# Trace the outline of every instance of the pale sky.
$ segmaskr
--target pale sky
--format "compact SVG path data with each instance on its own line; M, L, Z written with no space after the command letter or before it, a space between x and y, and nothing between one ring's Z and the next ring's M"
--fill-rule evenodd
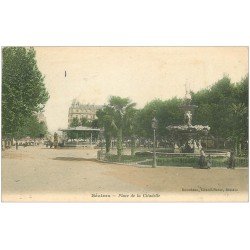
M122 97L128 97L133 101L137 103L137 107L142 107L148 102L157 98L165 100L175 96L179 97L183 97L185 93L185 83L189 84L191 90L196 91L200 89L211 85L226 74L230 76L233 82L238 81L248 73L248 47L35 47L38 66L43 75L45 75L45 84L50 96L45 108L45 114L49 130L54 131L60 128L66 128L68 124L68 110L73 99L76 98L83 103L106 104L110 95L118 95ZM63 76L66 69L67 77Z

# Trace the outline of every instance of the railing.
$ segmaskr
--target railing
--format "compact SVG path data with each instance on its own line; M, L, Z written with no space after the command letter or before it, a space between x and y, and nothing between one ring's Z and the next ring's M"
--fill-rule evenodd
M121 158L120 162L123 163L135 163L135 164L140 161L144 161L144 160L148 159L148 157L136 156L126 155L122 155ZM110 162L118 162L119 160L117 155L113 154L107 154L103 152L102 153L100 149L97 154L97 158L100 159Z
M161 158L157 158L157 165L160 166L177 166L190 167L194 167L199 166L199 157L196 157L189 156L185 157L171 157ZM215 157L211 158L211 167L228 167L229 164L228 159L227 157L223 157L219 156L221 157ZM248 158L244 157L236 157L235 167L248 167ZM152 164L152 161L150 161L145 164L148 165Z
M70 147L83 146L93 146L97 145L96 142L92 142L92 143L88 141L77 141L79 142L75 141L66 141L68 142L64 142L64 146L66 147Z
M192 167L198 167L199 165L199 155L189 155L191 154L183 156L179 155L179 158L175 155L168 155L167 157L163 155L157 157L157 166L161 166ZM152 165L152 163L153 159L151 155L139 155L141 154L133 156L127 155L122 155L121 158L120 163L131 163L141 165ZM211 167L228 167L229 163L227 157L223 156L213 156L215 157L211 157ZM118 156L113 154L107 154L98 152L98 159L104 160L108 162L118 162ZM248 158L246 157L236 157L236 162L235 167L248 167Z

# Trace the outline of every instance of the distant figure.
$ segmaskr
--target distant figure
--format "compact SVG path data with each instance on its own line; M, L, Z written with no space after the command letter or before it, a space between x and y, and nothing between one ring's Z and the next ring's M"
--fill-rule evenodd
M229 169L234 169L235 167L235 161L236 163L235 154L233 150L230 152L229 162L227 163L229 163L228 166Z
M191 126L192 119L192 115L191 111L186 111L184 115L184 122L189 126Z
M197 144L198 149L202 150L200 149L202 149L201 141L198 141Z
M194 145L195 141L191 139L191 140L188 141L188 150L190 151L187 151L191 153L194 152Z
M176 142L174 145L174 153L180 153L181 151L179 150L181 150Z
M206 168L206 156L204 151L203 150L202 148L200 151L199 163L199 167L202 168Z
M58 136L56 132L54 134L54 148L56 149L58 146Z
M53 143L50 139L48 142L50 148L52 148L53 147Z
M212 159L210 153L207 158L207 168L211 168L212 164Z
M184 143L181 147L180 145L180 152L183 153L185 152L185 145Z

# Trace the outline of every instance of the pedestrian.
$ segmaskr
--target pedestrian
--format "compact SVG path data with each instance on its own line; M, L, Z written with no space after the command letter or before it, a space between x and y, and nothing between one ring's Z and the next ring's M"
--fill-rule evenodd
M53 143L50 139L48 143L50 148L52 148L53 147Z
M207 168L209 168L210 169L212 165L212 159L210 153L207 158Z
M54 148L57 148L58 144L58 135L55 131L54 136Z
M202 168L206 168L206 156L204 151L203 150L202 148L200 151L199 163L199 167Z
M235 167L236 159L235 158L235 154L233 150L230 152L230 155L228 165L229 170L230 169L234 169Z

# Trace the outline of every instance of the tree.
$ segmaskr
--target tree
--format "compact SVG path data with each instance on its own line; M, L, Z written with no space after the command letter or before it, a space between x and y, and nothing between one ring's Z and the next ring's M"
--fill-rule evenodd
M78 117L74 117L71 122L70 124L70 128L72 128L77 127L81 125L79 120ZM76 139L79 135L77 131L68 131L67 134L70 139Z
M112 126L116 129L117 135L117 150L118 160L121 161L121 157L123 148L123 130L126 125L126 121L129 117L129 113L131 113L131 109L135 109L134 108L136 104L131 102L132 101L128 98L122 98L118 96L111 96L109 100L109 102L108 106L111 108L112 112Z
M124 129L128 126L130 115L136 104L131 102L129 98L122 98L118 96L111 96L108 105L104 106L103 110L98 110L97 115L99 122L99 124L104 127L105 131L106 147L106 152L109 152L111 140L111 135L115 135L117 139L117 150L118 160L121 161L121 158L123 146L123 133Z
M106 105L102 109L98 110L96 114L98 119L98 125L100 128L104 128L104 134L106 145L106 153L109 153L110 151L111 143L111 139L114 134L115 136L115 131L114 127L112 123L113 119L113 111L110 107Z
M2 49L3 62L2 77L2 129L3 137L10 133L12 137L20 136L24 126L27 126L27 120L34 116L35 113L43 110L45 104L49 98L49 94L46 90L44 82L44 77L38 68L35 56L35 51L33 48L15 47L6 47Z
M192 93L192 103L198 105L194 118L194 122L197 124L209 125L211 127L210 134L214 135L217 138L221 138L225 141L231 141L236 152L240 151L241 143L247 144L248 132L248 77L243 78L240 82L235 84L231 82L229 76L225 76L209 88L201 90L196 93Z
M82 117L80 120L79 124L82 126L92 127L90 126L92 126L92 122L88 120L86 119L88 118Z
M44 138L48 133L48 129L46 123L42 121L43 122L39 122L39 130L38 128L39 133L38 134L38 138Z
M196 124L209 125L211 128L210 133L214 135L215 137L219 138L226 138L230 135L231 131L231 126L229 118L230 116L230 110L229 108L234 101L234 86L231 82L230 78L228 76L224 76L223 78L218 81L211 87L200 91L196 93L192 93L192 99L194 104L198 106L194 117L194 121Z
M48 132L46 124L42 121L43 122L39 122L37 117L38 116L34 115L25 120L24 126L21 127L18 132L20 133L16 134L16 139L20 139L20 138L29 136L30 137L34 139L38 138L42 138L46 136Z
M78 118L79 117L74 117L71 122L70 125L70 127L75 127L80 126L80 122Z
M171 125L178 125L183 123L183 111L179 108L183 100L176 98L171 98L173 99L163 101L158 99L152 101L145 105L145 107L137 112L135 119L136 133L139 136L147 139L152 138L153 133L152 128L152 119L155 117L158 121L157 135L161 138L167 138L167 133L166 126Z
M98 119L94 119L91 124L91 125L92 128L96 128L100 127L98 121Z
M230 119L231 119L232 132L230 137L233 142L234 142L234 146L236 153L237 154L241 154L242 143L245 149L249 148L248 147L248 141L247 143L248 137L248 89L249 79L247 75L246 77L242 79L239 83L236 84L235 89L235 100L230 107L231 115Z
M138 110L137 110L134 108L129 108L125 114L124 117L124 132L123 132L125 136L126 137L130 138L131 144L130 142L131 151L131 155L133 156L135 155L136 133L136 117Z

